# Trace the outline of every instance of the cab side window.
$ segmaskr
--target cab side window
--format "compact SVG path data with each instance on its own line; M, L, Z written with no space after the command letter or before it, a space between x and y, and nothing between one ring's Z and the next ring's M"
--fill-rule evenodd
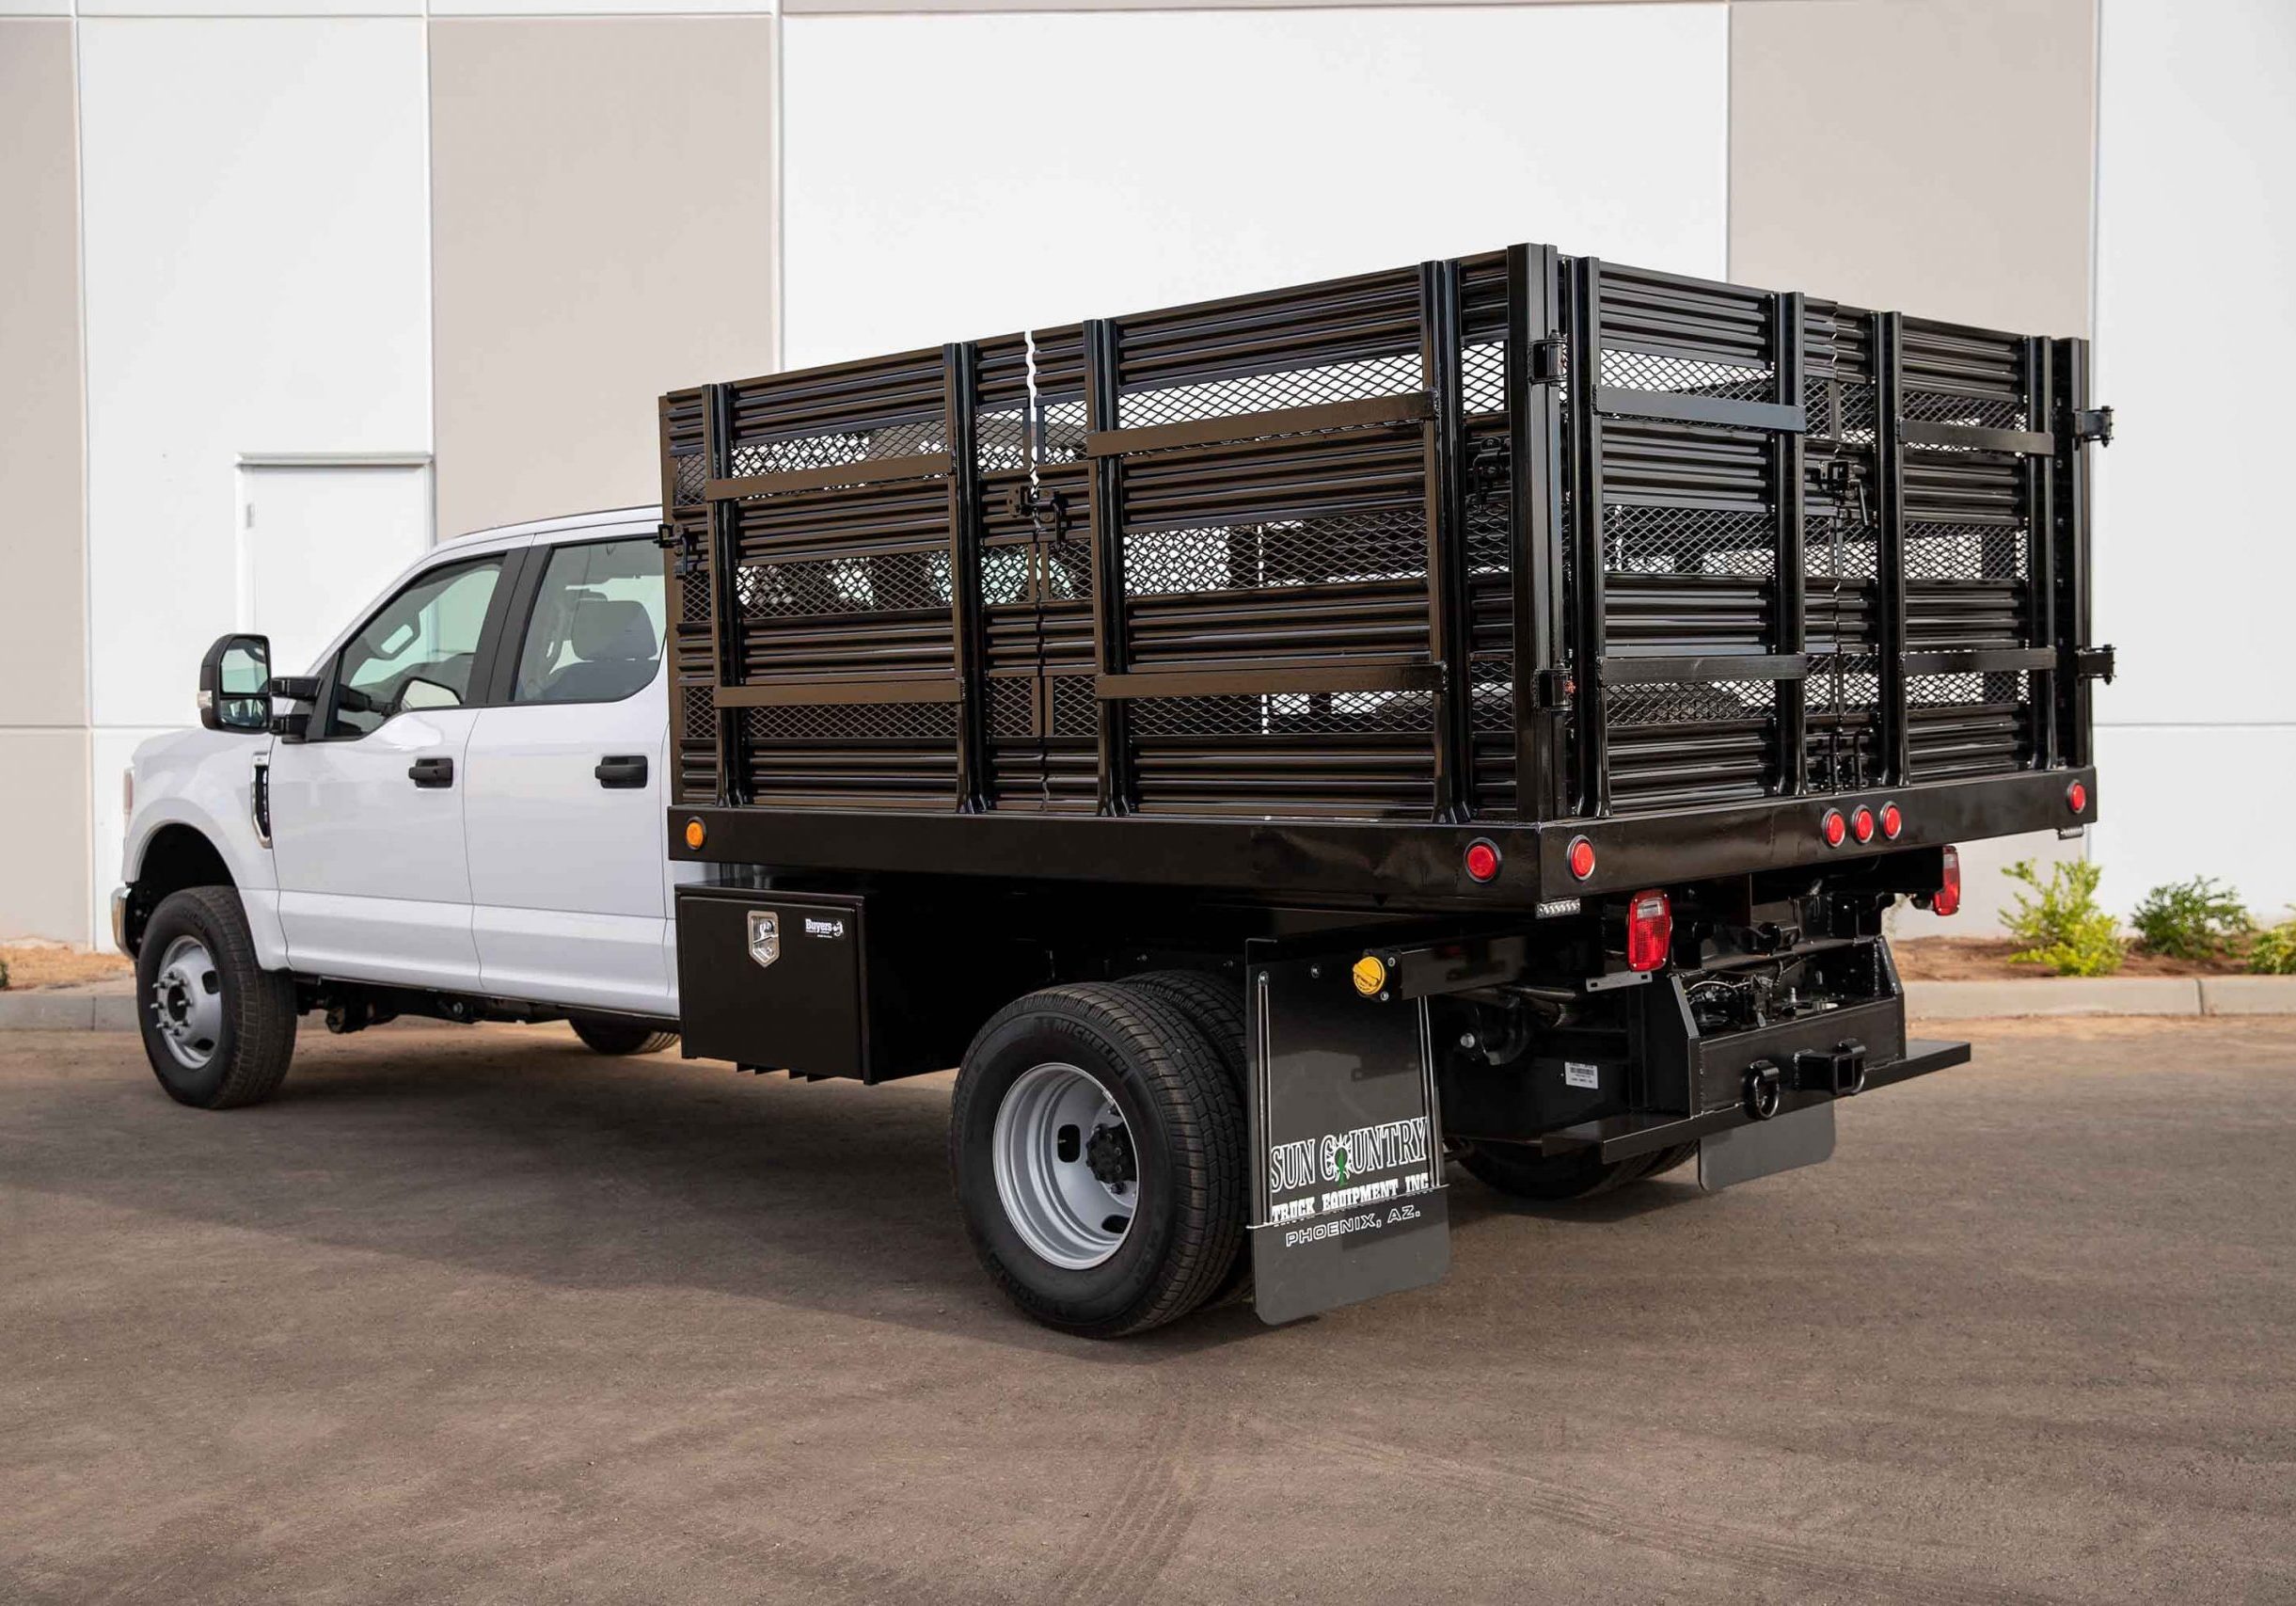
M334 694L325 727L328 738L358 738L373 732L396 713L412 709L462 707L470 700L472 676L482 633L501 569L499 557L433 569L394 596L344 645L334 665Z
M629 697L654 681L660 660L664 634L665 588L662 554L651 537L563 546L551 549L521 649L511 700L516 703L611 702Z

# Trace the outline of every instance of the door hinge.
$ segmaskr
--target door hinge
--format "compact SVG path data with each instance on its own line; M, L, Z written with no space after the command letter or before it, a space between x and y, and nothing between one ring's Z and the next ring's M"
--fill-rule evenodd
M2110 644L2099 647L2082 647L2071 649L2069 673L2078 678L2099 679L2110 685L2115 674L2114 648Z
M2109 446L2114 438L2114 409L2109 406L2073 410L2070 415L2072 437L2076 443L2093 441L2101 446Z
M1529 342L1528 345L1529 382L1536 384L1560 384L1565 376L1565 343L1559 335L1551 335Z
M1568 708L1576 691L1575 680L1565 669L1547 668L1533 671L1527 684L1530 708L1543 711L1555 711Z

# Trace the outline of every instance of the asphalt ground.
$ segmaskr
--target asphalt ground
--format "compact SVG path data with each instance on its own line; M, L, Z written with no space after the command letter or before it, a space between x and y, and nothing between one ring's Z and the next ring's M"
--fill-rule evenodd
M1831 1163L1708 1198L1672 1179L1571 1210L1517 1206L1453 1170L1454 1269L1445 1283L1276 1330L1232 1307L1121 1344L1069 1341L1012 1315L974 1270L944 1178L945 1077L877 1089L788 1083L674 1058L603 1061L558 1027L388 1028L340 1041L313 1031L278 1102L222 1116L179 1109L158 1092L131 1037L86 1032L0 1037L0 1601L2296 1601L2296 1020L1977 1023L1975 1064L1855 1102Z

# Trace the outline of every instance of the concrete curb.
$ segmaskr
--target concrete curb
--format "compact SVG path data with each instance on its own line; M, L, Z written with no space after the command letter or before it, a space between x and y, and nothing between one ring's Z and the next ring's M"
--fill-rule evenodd
M1905 984L1909 1015L1932 1020L2026 1016L2296 1014L2296 977L2225 976L2198 978L2038 978L2014 980L1910 981Z
M0 1030L90 1030L133 1032L138 1029L133 993L116 985L110 988L63 988L0 992Z

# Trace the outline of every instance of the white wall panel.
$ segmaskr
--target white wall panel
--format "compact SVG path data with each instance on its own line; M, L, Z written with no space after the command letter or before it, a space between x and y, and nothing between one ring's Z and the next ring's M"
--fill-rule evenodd
M93 720L101 728L187 723L199 652L236 616L237 459L241 453L424 453L430 447L428 262L422 24L415 20L97 20L81 24L88 370L89 541ZM336 601L345 615L366 598L346 590Z
M2265 811L2296 776L2296 694L2286 664L2288 598L2296 592L2296 555L2284 487L2286 377L2296 371L2296 196L2286 177L2286 154L2296 148L2296 10L2284 0L2103 0L2101 35L2097 347L2099 399L2114 406L2121 438L2099 457L2096 542L2097 638L2117 645L2120 679L2098 692L2098 716L2101 734L2103 817L2095 847L2115 905L2126 909L2154 883L2207 871L2234 882L2254 904L2296 900L2296 849Z
M785 26L786 295L789 362L795 366L1338 275L1531 240L1655 267L1718 277L1724 269L1728 36L1724 7L1662 6L790 18ZM1632 62L1630 85L1595 63Z

